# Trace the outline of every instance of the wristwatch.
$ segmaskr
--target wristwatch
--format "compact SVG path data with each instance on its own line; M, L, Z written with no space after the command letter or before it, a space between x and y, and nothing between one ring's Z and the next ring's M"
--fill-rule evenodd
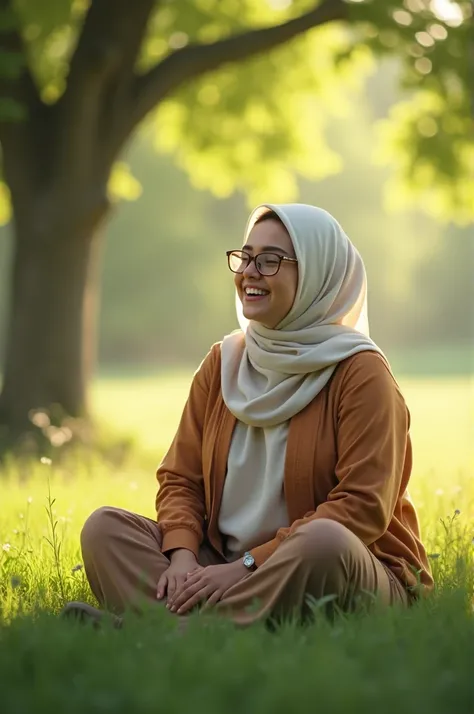
M255 560L253 556L252 556L250 552L245 552L242 561L244 566L248 569L252 571L256 568L255 564Z

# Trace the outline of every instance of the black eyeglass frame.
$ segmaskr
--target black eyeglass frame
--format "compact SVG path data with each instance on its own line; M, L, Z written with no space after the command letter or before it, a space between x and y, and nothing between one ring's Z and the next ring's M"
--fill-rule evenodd
M255 256L252 256L245 251L235 250L230 250L226 252L229 270L235 274L241 274L254 262L258 273L264 277L270 277L276 275L280 270L282 262L285 261L294 263L298 263L298 259L280 255L272 252L264 252L260 253ZM257 260L262 256L267 256L271 255L279 260L278 266L274 273L262 273L258 265ZM241 271L233 270L230 264L231 256L236 254L246 257L248 262Z

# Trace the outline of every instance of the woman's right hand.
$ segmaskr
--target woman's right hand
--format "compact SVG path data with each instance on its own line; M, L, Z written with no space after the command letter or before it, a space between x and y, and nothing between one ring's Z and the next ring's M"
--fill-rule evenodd
M168 602L183 586L189 573L201 568L193 552L186 549L178 549L171 552L170 565L160 578L157 587L157 599L162 600L166 594Z

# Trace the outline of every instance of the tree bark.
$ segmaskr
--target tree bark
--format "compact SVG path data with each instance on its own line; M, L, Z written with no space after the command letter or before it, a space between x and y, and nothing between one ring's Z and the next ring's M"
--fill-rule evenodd
M37 201L41 208L26 205L18 215L28 217L16 219L15 244L11 289L10 317L7 335L3 389L0 399L0 423L4 431L3 438L9 445L20 436L34 428L31 421L32 413L37 410L55 413L56 421L60 415L82 418L87 413L86 387L93 364L95 308L98 283L97 257L101 234L97 229L107 214L106 201L85 220L80 220L70 201L65 202L59 186L55 191L49 191L49 204L61 207L60 215L49 215L43 211L44 202Z

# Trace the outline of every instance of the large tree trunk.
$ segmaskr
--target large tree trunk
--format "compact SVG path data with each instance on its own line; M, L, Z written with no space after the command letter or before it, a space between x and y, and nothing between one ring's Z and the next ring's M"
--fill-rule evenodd
M33 206L25 206L16 220L15 243L11 289L10 318L7 335L3 389L0 399L0 427L8 444L35 428L31 420L37 410L45 411L57 422L62 416L83 417L87 414L86 386L93 366L96 299L98 288L98 263L100 232L98 226L106 214L106 204L85 218L79 216L70 200L65 201L59 188L49 193L48 205L58 206L59 216L44 211L45 202L38 200L39 209L34 210Z

